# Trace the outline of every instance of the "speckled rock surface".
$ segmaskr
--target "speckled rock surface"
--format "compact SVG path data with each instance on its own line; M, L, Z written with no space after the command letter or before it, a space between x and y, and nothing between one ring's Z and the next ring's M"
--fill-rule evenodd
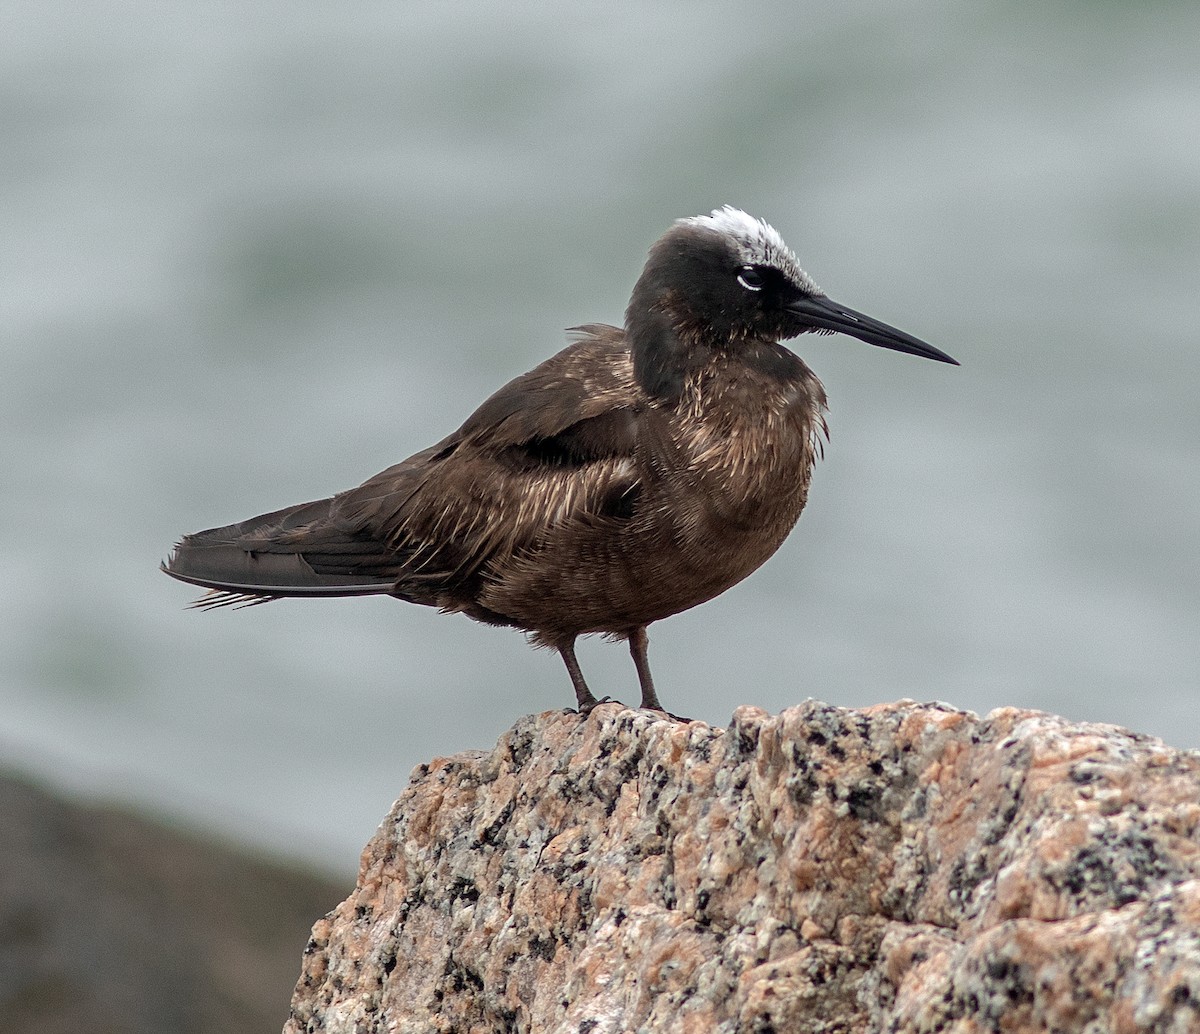
M677 723L603 704L587 719L554 711L519 721L490 753L457 755L422 765L366 850L355 894L315 927L286 1031L373 1032L779 1032L1200 1032L1200 758L1113 727L1077 724L1050 715L1006 709L985 717L909 701L857 711L810 702L776 716L741 707L726 730Z

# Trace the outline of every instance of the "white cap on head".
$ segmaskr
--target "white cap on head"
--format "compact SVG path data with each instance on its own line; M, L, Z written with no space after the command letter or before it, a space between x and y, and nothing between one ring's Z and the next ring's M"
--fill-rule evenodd
M769 224L729 205L725 205L709 214L681 219L677 223L715 231L730 239L737 250L742 262L748 265L764 265L778 269L801 290L812 295L825 294L800 266L796 257L776 230Z

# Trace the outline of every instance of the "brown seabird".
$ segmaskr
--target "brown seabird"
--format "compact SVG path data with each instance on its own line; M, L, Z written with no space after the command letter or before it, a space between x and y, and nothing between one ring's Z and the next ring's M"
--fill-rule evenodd
M654 244L631 296L623 327L595 324L575 328L575 343L494 393L450 436L341 494L184 537L162 569L174 577L212 590L197 606L262 603L284 598L381 594L525 631L535 645L554 647L565 661L581 712L596 706L573 649L578 636L597 632L628 641L640 682L642 707L662 710L647 663L647 625L710 600L750 574L776 551L800 516L825 432L825 390L807 364L779 342L807 332L843 332L871 344L956 365L949 355L905 333L830 300L804 271L778 233L766 223L728 205L707 215L679 220Z

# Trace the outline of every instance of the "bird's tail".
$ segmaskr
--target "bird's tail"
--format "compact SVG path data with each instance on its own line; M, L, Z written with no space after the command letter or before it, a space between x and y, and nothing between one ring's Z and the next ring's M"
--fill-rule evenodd
M184 536L160 569L178 579L211 590L192 605L204 609L228 606L249 606L286 597L350 596L389 593L398 574L396 561L379 541L352 533L332 516L333 499L323 499L252 518L241 523Z

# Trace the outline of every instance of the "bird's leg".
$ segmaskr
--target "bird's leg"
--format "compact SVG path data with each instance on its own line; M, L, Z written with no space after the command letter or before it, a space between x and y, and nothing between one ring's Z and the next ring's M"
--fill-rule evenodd
M642 693L641 708L656 710L663 713L669 718L675 721L686 723L693 720L665 711L658 699L649 668L647 654L649 640L645 626L641 626L633 631L629 636L630 651L638 674Z
M585 681L576 656L574 647L575 639L559 643L556 647L566 666L576 694L578 711L582 715L588 715L599 702L591 692Z
M632 631L629 636L630 652L638 674L642 696L640 707L644 709L664 710L656 694L647 658L648 638L645 626L641 626Z

